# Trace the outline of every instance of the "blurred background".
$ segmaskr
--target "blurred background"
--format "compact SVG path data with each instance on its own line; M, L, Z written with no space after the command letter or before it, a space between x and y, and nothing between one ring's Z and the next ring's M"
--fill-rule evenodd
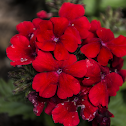
M40 117L36 117L32 111L33 107L29 107L26 100L23 97L22 100L18 101L17 98L21 99L20 96L16 98L14 97L8 97L12 95L13 85L11 80L8 76L8 71L11 71L15 69L10 65L10 60L7 58L6 53L6 49L10 43L10 38L17 33L16 29L16 25L21 22L24 21L30 21L34 18L36 17L36 13L41 10L44 10L48 12L56 12L56 10L52 9L47 3L47 2L51 2L54 0L0 0L0 79L0 126L28 126L26 125L35 126L55 126L51 118L43 113ZM121 34L126 36L126 0L82 0L85 6L86 11L85 15L87 16L89 20L96 19L101 20L101 23L103 27L109 28L113 31L116 37L120 35ZM112 112L115 116L115 117L112 121L111 126L125 126L126 124L126 84L124 84L121 88L116 97L112 97L111 100L109 107L110 112ZM80 124L78 125L80 126L88 126L87 122L82 121L84 122ZM126 69L126 59L124 56L124 64L123 68ZM64 0L65 3L69 0Z

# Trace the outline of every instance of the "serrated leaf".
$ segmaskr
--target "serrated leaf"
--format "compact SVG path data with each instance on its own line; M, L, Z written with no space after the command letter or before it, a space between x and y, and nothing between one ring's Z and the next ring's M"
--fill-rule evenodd
M27 119L28 118L34 119L36 117L34 113L33 112L33 107L31 103L27 102L26 101L24 92L16 95L12 95L14 94L12 92L14 88L13 83L14 82L10 80L10 82L9 80L7 84L4 80L0 79L0 113L8 113L9 116L19 115L23 115L23 118Z

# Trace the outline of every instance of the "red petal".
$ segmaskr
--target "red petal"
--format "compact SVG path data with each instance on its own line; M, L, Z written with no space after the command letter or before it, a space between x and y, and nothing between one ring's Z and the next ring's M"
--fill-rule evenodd
M48 100L47 105L45 109L45 113L49 115L52 115L52 112L54 108L55 108L58 103L61 103L65 101L66 100L62 100L57 97L57 95L55 95L55 96L49 99Z
M51 53L47 52L46 54L46 52L38 51L38 55L34 61L33 64L34 69L39 72L48 71L54 71L55 70L57 66L56 62L53 57Z
M107 42L107 46L111 51L112 53L118 57L122 57L126 55L126 38L124 36L120 35L119 37L108 43Z
M63 60L68 59L69 55L68 51L66 49L62 43L61 42L57 42L59 43L56 43L56 46L54 51L54 55L57 60Z
M119 71L119 73L121 76L123 80L124 83L126 80L126 70L123 69Z
M34 61L34 56L32 54L34 53L32 49L29 44L30 44L30 43L26 37L21 35L16 35L12 37L11 40L12 45L7 48L6 51L8 58L10 58L10 59L14 61L11 63L11 64L15 66L16 65L24 65L32 63L33 59Z
M48 15L46 11L42 10L37 13L37 17L42 18L40 19L48 18Z
M52 41L53 42L54 35L52 30L45 30L44 33L40 31L38 31L37 36L37 40L40 42L44 43L44 41L46 45L46 41ZM55 42L54 41L54 43L55 43Z
M83 82L82 80L83 85L85 85L89 86L97 83L100 82L101 78L101 70L98 63L94 60L92 59L86 59L87 72L85 76L88 78L84 78Z
M64 2L66 3L63 3L59 11L59 16L61 17L65 17L69 20L71 21L84 15L85 11L83 6L79 4L68 3Z
M110 40L114 39L114 35L112 31L109 29L103 28L99 28L96 32L99 38L102 38L100 39L104 42L112 41Z
M81 49L80 49L83 54L85 54L85 56L92 58L96 57L100 51L101 44L98 42L93 42L88 44L87 44L81 47ZM94 39L94 41L95 41L95 40Z
M55 107L57 104L50 102L49 102L46 107L45 109L45 113L49 115L52 115L52 111Z
M91 102L94 106L98 106L100 104L103 106L108 106L108 95L107 88L105 84L100 82L100 83L97 84L93 86L89 92L89 98Z
M99 76L94 77L96 76L92 77L90 77L84 78L84 80L82 82L84 86L90 86L95 84L99 82L100 82L101 77Z
M73 54L69 54L69 58L68 59L63 61L63 63L62 67L66 67L70 65L71 65L77 61L77 59L75 55Z
M91 22L91 26L90 31L93 32L97 32L95 31L99 28L101 28L101 24L99 20L92 20Z
M53 25L51 21L49 20L42 20L39 25L39 30L38 31L43 33L48 30L53 30Z
M118 70L120 70L123 66L124 59L123 58L114 56L112 64L112 67Z
M64 68L63 71L68 74L72 75L72 76L81 78L86 74L87 70L86 64L85 60L80 60L82 61L79 61L75 63L74 64Z
M82 108L82 112L81 115L82 113L82 118L85 120L92 121L95 117L96 112L98 108L99 107L95 107L87 100L85 100L81 103L85 106L83 110Z
M64 32L68 26L69 23L67 19L63 17L54 17L50 19L52 21L54 28L53 26L54 30L54 33L56 37L60 37ZM62 24L62 25L61 26L61 24Z
M49 98L55 95L57 87L58 77L58 76L56 72L43 72L45 73L40 73L35 76L33 80L32 87L32 88L38 92L39 92L39 94L40 96L45 98Z
M35 28L32 22L28 21L26 21L19 23L16 27L17 31L21 34L25 36L27 36L29 34L34 32L35 30Z
M65 126L75 126L79 124L79 120L78 113L76 110L76 107L73 102L66 102L58 104L54 110L52 112L52 116L55 123L59 123L58 122L63 124Z
M112 59L113 57L113 56L109 49L105 47L102 46L99 54L97 58L98 61L101 65L106 66L108 63L109 59Z
M42 41L44 42L40 41L42 42L36 42L36 44L38 47L40 49L44 51L54 51L56 44L55 42L51 41Z
M36 116L40 116L40 115L42 112L45 105L46 99L43 98L39 96L37 92L33 91L29 93L27 97L28 98L31 103L32 101L32 103L34 107L34 109L33 110L36 115Z
M76 40L76 36L75 38L74 35L69 33L67 34L65 34L61 36L61 41L66 49L70 52L75 52L78 46L78 44Z
M36 18L32 20L32 22L37 29L39 25L42 20L43 19L37 18Z
M101 72L100 66L99 66L98 62L94 61L96 60L90 59L86 59L86 63L87 69L86 77L94 77L102 75L100 74Z
M113 72L105 76L105 82L107 85L108 92L109 96L115 96L117 91L119 90L119 86L122 86L123 82L123 80L121 76L118 74Z
M68 34L66 35L70 34L74 36L74 39L76 39L76 42L79 44L81 44L81 39L79 33L75 27L70 26L65 30L65 34Z
M71 23L72 25L73 26L78 30L82 39L83 39L87 38L90 32L89 31L90 27L91 27L90 23L87 18L83 16L84 17L79 18L75 20Z
M60 75L59 80L59 85L58 89L57 94L60 99L64 99L68 97L72 97L74 95L72 94L77 95L80 91L80 86L79 81L72 76L68 74L66 74L62 72Z

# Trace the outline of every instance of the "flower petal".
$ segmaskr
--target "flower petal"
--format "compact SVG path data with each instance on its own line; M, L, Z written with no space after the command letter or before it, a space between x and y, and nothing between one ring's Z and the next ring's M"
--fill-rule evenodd
M102 46L99 54L97 58L98 61L101 65L106 66L108 63L109 59L112 59L113 57L113 56L109 49L105 47Z
M63 71L68 74L72 75L72 76L81 78L86 74L87 70L86 64L85 60L80 60L82 61L77 61L77 62L69 66L64 68Z
M48 15L46 11L42 10L37 13L37 17L42 18L40 19L48 18Z
M113 38L114 40L114 35L112 31L109 29L103 28L99 28L96 32L99 38L102 38L100 39L104 42L108 42L112 40Z
M57 73L55 72L43 72L45 73L40 73L35 76L33 80L32 87L32 88L38 92L39 92L39 96L46 98L49 98L55 95L57 87L58 77Z
M72 94L77 95L78 94L80 90L80 86L79 81L72 76L68 74L62 72L60 75L59 80L59 85L58 89L57 94L60 99L64 99L68 97L72 97L74 95Z
M98 108L98 107L93 106L88 100L84 100L82 103L85 107L81 110L82 118L85 120L92 121L95 117L96 112Z
M19 23L16 27L17 31L21 34L25 36L29 35L29 34L34 32L35 30L35 28L32 22L28 21L26 21Z
M38 47L40 49L44 51L54 51L56 44L56 43L52 41L47 41L49 40L45 41L44 39L42 43L42 41L40 42L36 42L36 44Z
M71 22L71 25L75 27L78 31L79 32L82 39L83 39L87 38L90 33L89 30L91 26L89 21L88 20L84 15L83 17L81 17Z
M35 57L32 55L34 52L30 46L30 42L29 41L25 36L20 35L16 35L12 37L11 40L12 45L7 48L6 51L8 58L12 60L13 62L10 64L14 66L17 65L24 65L32 63L32 61L33 61Z
M83 6L79 4L75 4L71 3L67 2L69 3L64 2L66 3L63 3L59 11L59 16L61 17L65 17L69 20L71 21L84 15L85 11Z
M99 20L92 20L91 22L91 26L90 31L93 32L97 32L95 31L99 28L101 28L101 24Z
M52 71L56 69L57 67L56 61L54 59L51 53L47 52L46 54L46 52L38 51L38 55L34 61L33 64L32 63L34 69L39 72L48 71Z
M43 33L48 30L53 30L53 25L51 21L49 20L42 20L39 25L38 29L38 33L39 32Z
M126 55L126 37L125 37L121 35L119 37L115 39L108 43L107 42L107 46L111 51L112 53L118 57L122 57Z
M76 40L77 43L80 44L81 44L81 39L79 33L75 27L69 26L70 27L66 27L68 28L66 29L64 34L69 34L73 35Z
M75 126L79 124L79 118L78 113L76 109L76 107L73 102L66 102L58 104L54 110L52 112L52 116L55 123L59 123L58 122L63 124L65 126Z
M105 80L104 80L107 85L107 88L109 96L115 96L117 91L119 90L119 86L122 86L123 82L123 81L122 77L118 74L114 72L113 72L109 74L108 73L105 77Z
M33 91L29 93L27 97L30 102L32 102L32 103L34 107L34 109L33 110L36 115L36 116L40 116L40 115L42 112L45 105L46 99L43 98L39 96L37 92Z
M53 17L50 19L53 25L53 26L55 37L60 37L64 32L68 26L69 23L67 19L63 17ZM62 25L61 26L61 24L62 24Z
M68 51L66 49L62 43L61 42L57 42L59 43L56 43L56 46L54 51L54 55L57 60L63 60L68 59L69 55Z
M70 52L75 52L78 46L78 44L76 40L76 36L75 38L74 35L73 35L69 33L67 34L62 35L61 40L61 41L66 49Z
M37 18L36 18L32 20L32 22L36 28L38 28L40 23L42 20L43 19Z
M86 57L95 58L97 56L100 51L101 44L98 42L96 40L96 43L94 39L94 42L90 43L87 44L81 47L81 49L80 49L83 54L85 54Z
M75 63L77 60L76 56L73 54L69 54L69 58L63 61L63 63L62 67L66 67Z
M103 106L108 106L108 96L107 87L103 82L102 84L101 82L93 86L89 92L89 97L90 101L94 106L98 106L100 104Z

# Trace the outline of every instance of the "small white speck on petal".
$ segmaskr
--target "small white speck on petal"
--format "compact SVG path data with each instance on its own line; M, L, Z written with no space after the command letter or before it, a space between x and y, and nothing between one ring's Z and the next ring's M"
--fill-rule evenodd
M74 26L74 24L71 25Z

